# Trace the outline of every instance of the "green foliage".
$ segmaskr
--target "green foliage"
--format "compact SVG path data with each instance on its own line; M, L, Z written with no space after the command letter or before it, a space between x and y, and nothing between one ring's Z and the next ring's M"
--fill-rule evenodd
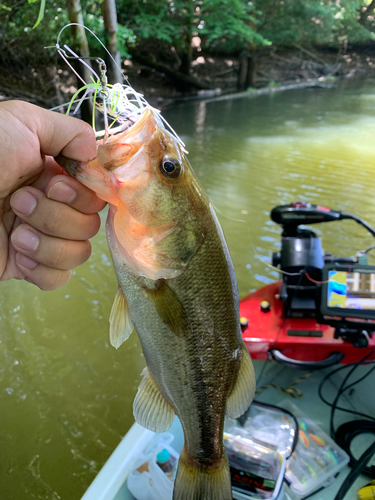
M54 47L59 32L69 21L65 0L22 0L14 6L14 0L4 0L0 7L0 23L3 27L0 33L0 45L4 52L11 51L19 60L45 58L49 55L54 56L56 51L52 48L47 51L43 47ZM105 42L104 25L101 13L101 1L81 0L85 25L93 31L104 44ZM122 25L118 25L118 46L122 57L129 57L127 47L135 43L135 35L131 29ZM104 57L103 49L99 42L87 32L88 41L93 54ZM68 27L62 34L62 43L72 44L71 34Z
M120 56L123 58L129 58L130 56L128 51L128 47L135 45L136 39L134 32L130 29L120 24L118 24L117 40L118 48L120 52Z
M364 27L359 22L359 14L362 7L367 3L363 0L339 0L335 2L330 0L309 0L303 2L299 0L256 0L261 13L260 20L260 32L275 45L290 45L296 42L303 45L319 44L324 45L337 45L346 40L351 43L370 39L372 35L369 26Z
M35 24L33 28L34 29L38 26L44 17L45 8L46 2L46 0L40 0L40 7L38 17ZM28 0L29 3L33 3L37 0Z
M251 2L244 2L241 0L206 0L202 3L201 14L198 26L198 31L199 35L205 37L208 44L226 39L236 39L240 44L249 43L260 45L270 43L256 30L256 15L258 14L255 10Z
M230 39L235 39L240 43L249 43L262 44L267 42L255 27L256 20L254 16L254 9L249 3L242 0L176 0L172 1L168 0L120 0L118 3L119 19L133 29L136 36L140 39L153 39L177 46L187 38L196 35L202 37L208 47L212 46L216 43Z
M199 40L203 50L208 51L218 50L236 55L245 48L270 44L287 46L296 43L306 46L315 44L335 46L345 43L359 42L374 38L375 26L374 11L360 18L360 14L371 4L369 0L154 0L116 0L118 15L118 44L122 57L129 57L128 48L136 43L155 51L156 56L164 55L169 60L189 62L192 54L192 40ZM69 22L65 0L0 0L0 47L4 53L20 59L46 57L45 46L54 46L58 31ZM101 12L101 0L81 0L85 24L98 35L101 41L105 42L104 24ZM88 34L91 53L102 56L100 44ZM63 35L63 43L71 43L70 32L68 28Z
M2 27L0 34L0 47L4 57L10 53L15 59L31 61L48 57L48 53L43 47L55 45L58 32L69 21L65 6L63 2L58 3L53 0L46 0L46 4L44 12L44 18L42 22L36 29L32 29L38 19L40 12L40 0L30 3L26 0L23 0L17 3L12 0L3 0L3 4L7 9L0 10L0 24ZM69 38L69 32L67 29L67 35ZM44 28L48 25L48 29ZM52 51L48 52L52 55Z

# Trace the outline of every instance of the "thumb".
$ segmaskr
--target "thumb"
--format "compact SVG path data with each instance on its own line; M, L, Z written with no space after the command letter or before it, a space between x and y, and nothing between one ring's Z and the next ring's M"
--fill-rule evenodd
M49 111L29 103L18 101L9 101L3 104L11 106L13 116L17 115L20 121L32 132L38 137L41 152L45 155L56 156L61 153L63 155L78 161L86 161L96 156L96 145L95 134L92 128L86 123L81 120L55 112Z

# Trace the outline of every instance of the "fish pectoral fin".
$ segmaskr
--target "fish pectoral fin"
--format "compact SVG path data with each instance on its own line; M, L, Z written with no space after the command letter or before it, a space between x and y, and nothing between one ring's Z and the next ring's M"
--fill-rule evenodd
M130 313L126 299L120 286L119 286L117 290L109 319L110 323L110 342L117 350L123 342L128 339L134 327L130 317Z
M155 288L153 289L146 289L146 292L163 323L167 325L172 332L177 336L181 336L191 331L191 325L187 314L177 295L169 286L164 279L159 279Z
M146 366L142 373L144 377L139 386L138 391L133 404L133 411L136 422L142 426L154 432L164 432L169 429L173 422L175 414L173 407L169 404L162 394L151 376L147 367Z
M248 351L244 345L241 345L242 355L240 367L237 379L234 387L226 403L226 412L229 417L234 418L240 417L247 409L250 405L253 399L255 393L256 383L255 373L252 361Z

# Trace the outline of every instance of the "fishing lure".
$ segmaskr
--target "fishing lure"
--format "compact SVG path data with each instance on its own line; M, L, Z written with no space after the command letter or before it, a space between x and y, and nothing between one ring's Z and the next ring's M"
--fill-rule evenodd
M58 35L55 47L60 56L84 85L75 92L69 103L53 108L55 110L67 106L67 114L76 115L85 100L90 99L93 105L92 122L92 127L100 144L106 143L111 136L125 131L137 122L145 110L150 110L169 130L172 136L179 144L184 152L187 153L184 143L158 110L150 105L145 98L130 85L125 75L123 75L124 82L108 83L106 62L100 57L82 57L75 53L67 44L61 45L61 37L64 30L71 26L80 26L87 30L102 46L117 67L119 67L110 53L93 31L78 23L69 23L61 29ZM90 82L86 82L70 63L70 59L78 60L82 64L92 73ZM102 113L104 121L104 130L96 130L95 109ZM96 61L98 67L98 74L86 61Z

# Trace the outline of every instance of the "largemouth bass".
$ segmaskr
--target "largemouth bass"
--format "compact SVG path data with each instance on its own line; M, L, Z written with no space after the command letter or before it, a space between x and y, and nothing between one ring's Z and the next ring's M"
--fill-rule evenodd
M239 299L234 269L223 233L209 199L191 169L180 141L165 128L158 114L147 108L131 128L99 145L97 158L85 163L78 163L60 156L56 160L65 170L108 202L107 237L119 285L110 317L110 340L117 347L130 336L134 326L140 339L147 364L133 406L135 419L141 425L156 432L168 431L176 414L183 427L185 442L179 461L173 496L173 500L232 500L228 463L222 440L225 414L237 419L248 407L254 395L255 377L250 356L242 341L239 316Z

